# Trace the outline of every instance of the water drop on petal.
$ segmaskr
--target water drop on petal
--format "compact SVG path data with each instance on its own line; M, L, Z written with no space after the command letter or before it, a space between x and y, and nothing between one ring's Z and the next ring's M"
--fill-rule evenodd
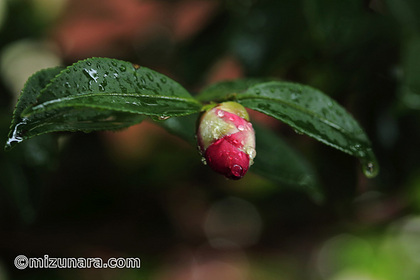
M231 167L231 171L232 175L234 175L236 177L242 177L243 175L243 168L239 165L236 164Z

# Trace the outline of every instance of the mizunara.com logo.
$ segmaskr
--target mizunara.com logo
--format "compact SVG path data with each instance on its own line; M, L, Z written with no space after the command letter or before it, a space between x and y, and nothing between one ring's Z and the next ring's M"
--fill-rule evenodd
M77 258L71 257L66 258L58 257L49 257L47 254L42 257L31 257L29 258L24 255L19 255L14 259L14 264L16 268L21 269L32 268L30 269L45 268L55 269L66 268L74 268L78 269L89 268L141 268L141 259L136 257L132 258L131 257L125 258L109 258L106 262L102 258L96 257L91 257L85 258L81 257Z

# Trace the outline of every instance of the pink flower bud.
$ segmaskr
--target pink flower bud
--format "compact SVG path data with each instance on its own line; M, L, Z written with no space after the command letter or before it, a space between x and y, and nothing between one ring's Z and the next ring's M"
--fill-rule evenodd
M224 102L206 111L201 117L197 133L197 138L200 150L205 159L206 163L215 171L222 174L230 179L239 179L244 176L252 164L256 154L255 147L255 134L246 109L241 105L235 102Z

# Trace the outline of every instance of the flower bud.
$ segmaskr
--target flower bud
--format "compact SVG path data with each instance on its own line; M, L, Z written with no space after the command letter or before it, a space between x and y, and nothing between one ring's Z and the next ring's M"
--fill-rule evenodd
M203 114L200 120L197 133L197 138L200 150L205 159L206 163L215 171L222 174L230 179L239 179L244 176L252 164L256 154L255 147L255 134L246 109L241 105L235 102L224 102L210 109Z

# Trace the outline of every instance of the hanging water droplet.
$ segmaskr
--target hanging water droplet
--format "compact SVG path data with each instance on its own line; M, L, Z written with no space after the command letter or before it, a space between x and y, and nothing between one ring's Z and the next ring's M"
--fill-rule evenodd
M372 178L376 176L378 172L378 171L375 164L374 163L369 161L370 162L362 162L362 166L364 175L369 178Z
M5 144L5 149L8 150L14 145L19 143L23 141L24 139L21 134L21 132L18 128L19 126L27 124L27 120L24 118L22 121L15 125L14 129L12 134L7 141L6 146Z
M378 175L379 171L379 164L378 164L374 154L373 155L373 151L370 149L369 149L366 154L366 157L360 159L362 167L363 172L365 176L369 178L373 178Z
M231 172L233 176L237 177L241 177L243 176L242 172L243 174L243 168L239 165L236 164L231 167Z

